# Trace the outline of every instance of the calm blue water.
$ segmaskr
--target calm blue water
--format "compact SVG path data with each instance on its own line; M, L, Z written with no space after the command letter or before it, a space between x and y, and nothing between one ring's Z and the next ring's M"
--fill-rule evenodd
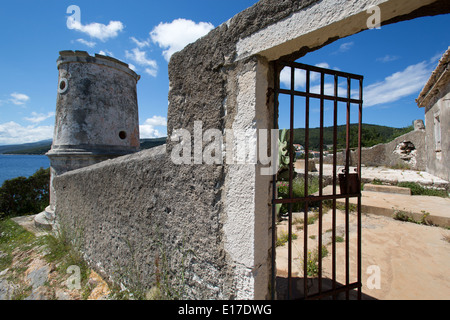
M38 169L42 168L46 169L50 166L50 162L48 157L44 155L6 155L0 154L0 186L6 180L22 176L28 177L35 173Z

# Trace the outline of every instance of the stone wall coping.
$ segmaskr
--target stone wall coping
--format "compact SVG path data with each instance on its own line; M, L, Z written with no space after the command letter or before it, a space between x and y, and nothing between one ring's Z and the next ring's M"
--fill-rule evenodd
M136 161L151 161L155 159L159 159L156 161L166 161L161 158L167 158L168 162L170 159L166 152L166 145L159 146L133 153L120 156L120 157L110 159L85 167L69 171L54 178L57 179L62 176L71 176L79 174L85 172L89 172L114 165L117 165L125 167L127 163L130 163Z
M110 67L128 74L135 79L137 83L141 77L128 67L129 65L115 58L98 54L94 56L89 55L86 51L77 51L65 50L59 52L60 56L57 60L57 67L59 68L60 65L68 63L93 63Z

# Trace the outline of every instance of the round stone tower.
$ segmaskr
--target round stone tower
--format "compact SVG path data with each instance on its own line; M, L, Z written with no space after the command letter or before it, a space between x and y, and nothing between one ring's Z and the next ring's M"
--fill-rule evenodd
M106 160L138 151L140 146L137 95L137 82L141 78L124 63L116 59L96 54L94 58L84 51L61 51L57 63L59 74L57 91L56 116L52 148L47 154L50 159L51 172L50 191L50 206L45 211L45 220L54 220L54 212L56 201L53 187L53 178L66 172L84 167Z

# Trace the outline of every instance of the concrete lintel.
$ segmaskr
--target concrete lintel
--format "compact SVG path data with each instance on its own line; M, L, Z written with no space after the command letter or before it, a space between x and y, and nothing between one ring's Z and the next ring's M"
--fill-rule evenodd
M340 0L318 1L284 19L240 40L237 44L237 61L256 54L266 57L269 61L298 52L303 48L307 48L303 55L330 42L359 32L368 29L367 22L373 13L366 11L374 6L379 6L381 14L381 24L393 21L399 17L408 15L416 10L436 2L436 0L363 0L356 1Z

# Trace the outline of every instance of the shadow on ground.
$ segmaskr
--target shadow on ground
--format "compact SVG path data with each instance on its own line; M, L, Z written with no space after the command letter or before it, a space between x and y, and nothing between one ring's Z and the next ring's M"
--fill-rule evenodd
M296 300L299 299L305 299L304 288L304 278L298 277L292 277L292 293L290 299ZM276 278L277 300L288 300L288 277L277 276ZM319 283L318 278L308 278L307 281L308 292L308 297L312 297L318 294L319 290L318 287ZM333 285L333 280L326 278L322 278L322 293L332 289ZM322 298L322 300L346 300L346 292L345 291L338 293L334 298L332 295L328 296ZM358 300L358 293L356 289L354 289L349 291L349 300ZM362 292L361 297L362 300L377 300L377 299ZM344 286L345 285L337 282L336 285L336 289Z

